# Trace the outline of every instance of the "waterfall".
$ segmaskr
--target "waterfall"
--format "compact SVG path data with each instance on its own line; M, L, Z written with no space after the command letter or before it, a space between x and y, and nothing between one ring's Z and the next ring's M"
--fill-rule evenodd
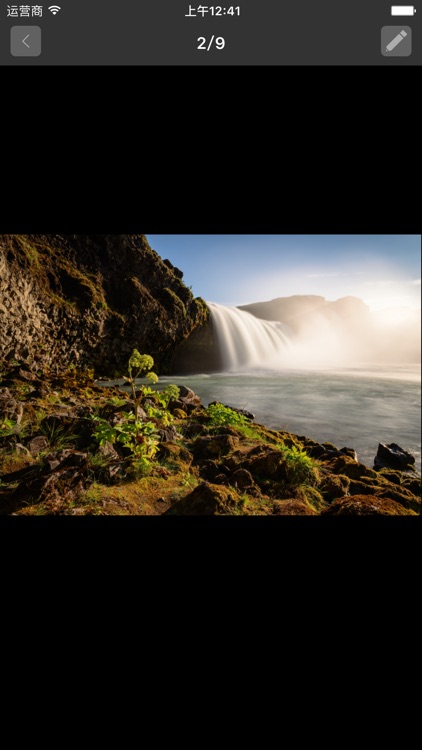
M290 346L290 342L286 332L290 331L289 327L279 322L268 321L257 318L251 314L238 308L207 302L210 311L216 338L219 346L224 370L255 369L274 369L283 365L283 355Z

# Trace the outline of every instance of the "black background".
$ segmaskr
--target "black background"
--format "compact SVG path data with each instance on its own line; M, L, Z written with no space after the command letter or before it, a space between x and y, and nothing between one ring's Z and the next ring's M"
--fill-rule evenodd
M420 233L420 151L415 103L421 80L419 68L147 68L15 68L1 69L3 180L0 228L1 232L104 233L230 233ZM414 567L420 525L416 519L338 519L348 523L305 523L306 519L241 519L172 519L87 519L11 519L1 519L2 538L20 548L54 549L53 558L95 556L97 566L112 558L119 565L153 568L169 558L190 576L192 569L218 571L221 562L248 570L281 576L306 567L305 578L309 586L316 565L319 580L325 580L341 567L360 579L362 560L375 587L394 571L399 585Z

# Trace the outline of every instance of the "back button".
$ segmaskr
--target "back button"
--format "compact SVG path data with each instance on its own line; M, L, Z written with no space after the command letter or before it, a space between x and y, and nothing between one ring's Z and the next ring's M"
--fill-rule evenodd
M13 26L11 29L11 45L10 49L12 56L21 56L26 57L39 56L41 52L41 28L38 26Z

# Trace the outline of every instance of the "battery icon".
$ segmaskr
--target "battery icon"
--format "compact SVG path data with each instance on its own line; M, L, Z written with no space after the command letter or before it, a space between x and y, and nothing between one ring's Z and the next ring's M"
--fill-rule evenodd
M413 16L416 12L416 10L414 6L391 6L391 15L394 16Z

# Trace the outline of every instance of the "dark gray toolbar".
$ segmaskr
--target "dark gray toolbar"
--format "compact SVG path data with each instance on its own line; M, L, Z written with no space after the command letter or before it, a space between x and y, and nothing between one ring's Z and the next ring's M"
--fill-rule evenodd
M391 0L239 0L238 5L207 5L180 0L59 0L58 4L11 4L0 1L0 65L77 65L202 66L229 65L256 66L275 65L286 66L421 65L422 57L419 29L422 6L391 5Z

